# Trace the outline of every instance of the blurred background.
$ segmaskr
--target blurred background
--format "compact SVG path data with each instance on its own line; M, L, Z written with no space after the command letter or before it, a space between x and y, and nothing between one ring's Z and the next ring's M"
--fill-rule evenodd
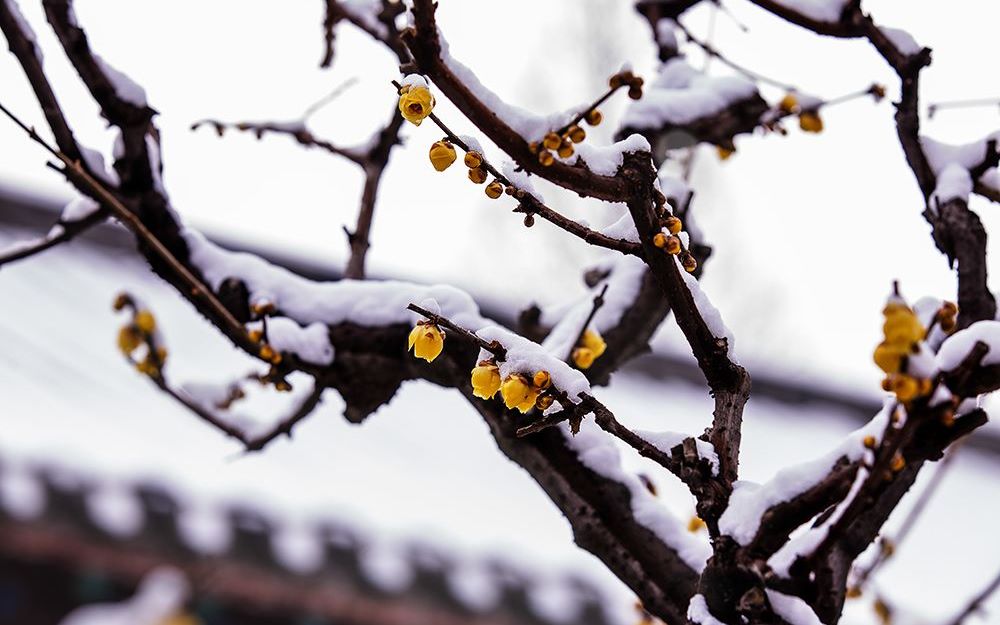
M633 597L596 560L573 545L568 525L532 480L497 452L484 425L459 396L423 383L411 383L361 428L344 422L336 393L288 439L252 456L193 418L131 369L114 348L117 320L109 305L121 289L139 295L157 312L172 355L168 370L175 379L219 382L245 372L252 365L146 268L121 234L110 228L0 272L0 519L14 519L8 527L74 527L146 554L157 509L175 510L165 518L200 517L205 546L221 562L267 563L282 574L304 576L326 562L302 529L335 524L329 542L348 546L364 565L350 583L368 580L387 606L395 601L499 610L521 587L527 606L519 620L634 622ZM866 43L817 37L736 0L723 13L707 5L685 14L684 23L740 64L826 99L883 82L889 97L879 104L862 98L824 110L824 133L740 137L735 155L721 162L712 148L696 153L692 173L693 213L713 251L701 283L737 338L736 354L760 383L783 389L753 397L746 411L742 479L764 481L782 466L821 455L878 407L880 375L870 356L880 337L881 306L895 278L906 296L954 298L955 280L921 216L922 198L899 147L892 123L895 78ZM342 146L360 143L385 122L394 102L395 58L350 26L339 28L334 66L322 71L322 3L219 2L76 2L77 16L98 53L145 88L162 134L165 185L184 220L231 247L253 250L316 275L336 276L349 257L342 226L354 223L362 181L355 165L283 139L189 129L199 119L291 121L340 84L354 84L308 119L309 130ZM435 131L407 126L381 185L367 266L371 276L453 284L471 292L490 314L511 317L532 303L555 304L583 294L582 270L601 254L542 222L530 229L454 171L436 174L425 159ZM609 0L511 0L501 3L441 2L438 20L454 54L504 99L539 113L568 109L592 98L625 62L649 79L657 68L649 28L628 2ZM946 623L995 572L1000 550L996 536L998 431L991 423L967 443L905 544L875 579L876 593L896 609L896 622ZM922 83L922 103L1000 97L1000 74L991 70L1000 4L971 0L941 3L871 0L864 3L880 24L903 28L935 53ZM620 373L599 396L630 426L696 432L708 425L712 405L705 388L684 378L688 349L670 320L654 340L654 355ZM45 154L9 124L0 124L0 246L45 231L74 192L45 166ZM21 2L46 54L45 67L81 141L111 159L112 135L59 48L36 2ZM100 561L61 554L64 595L80 603L121 598L130 593ZM972 141L1000 127L1000 106L925 113L923 133L948 144ZM14 57L0 55L0 95L7 106L41 127L42 117ZM0 623L12 622L26 589L23 549L0 567ZM608 206L542 188L553 207L598 226L612 220ZM670 478L626 454L633 467L648 473L678 517L693 516L693 503ZM204 624L259 622L208 601L193 612ZM262 392L241 420L262 426L283 402ZM288 601L271 622L321 622L314 608ZM608 141L628 100L612 98L593 141ZM845 623L876 623L871 595L849 603ZM447 101L435 110L457 133L479 135ZM445 569L452 572L429 599L405 590ZM976 196L971 203L991 232L999 223L995 208ZM725 75L727 68L687 47L691 63ZM270 550L239 550L243 534L257 536ZM994 599L978 622L1000 623L1000 601ZM470 570L507 585L475 585ZM0 544L32 544L29 536L9 534ZM889 536L907 513L908 499L890 522ZM764 87L761 93L774 102L783 92ZM600 617L587 611L599 596ZM73 606L51 604L50 615Z

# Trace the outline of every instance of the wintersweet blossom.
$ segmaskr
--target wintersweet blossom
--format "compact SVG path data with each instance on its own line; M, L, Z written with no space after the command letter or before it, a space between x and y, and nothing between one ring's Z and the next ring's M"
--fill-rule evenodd
M804 111L799 116L799 124L801 129L806 132L813 133L820 133L824 126L822 120L817 111Z
M427 322L418 322L409 335L408 344L408 349L413 350L415 356L431 363L442 352L445 335L441 329L435 324Z
M426 117L430 115L435 105L435 101L433 96L428 88L424 86L413 86L401 93L399 100L399 110L404 118L415 125L419 126Z
M455 149L450 142L441 140L432 144L429 153L429 159L436 171L441 172L445 170L453 164L457 158Z
M540 390L533 386L532 382L525 376L520 374L511 374L502 383L500 391L505 404L508 409L517 408L521 413L526 413L533 408L540 393Z
M498 366L494 362L487 360L483 360L472 370L471 377L471 381L473 388L473 394L477 397L484 399L489 399L495 396L500 389L501 385L501 378Z

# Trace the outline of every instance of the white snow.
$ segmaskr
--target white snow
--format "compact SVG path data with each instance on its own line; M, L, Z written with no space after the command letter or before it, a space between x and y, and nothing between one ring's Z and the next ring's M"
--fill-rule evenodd
M996 132L979 140L963 144L946 144L922 135L920 139L924 153L931 168L938 178L934 196L939 202L955 198L968 198L973 186L969 171L985 159L988 141L1000 139L1000 132Z
M934 196L938 201L943 203L952 199L967 199L973 190L973 182L969 171L956 163L950 163L938 173Z
M944 341L937 354L937 362L939 370L948 371L957 367L972 349L976 342L983 342L990 348L982 361L982 365L994 365L1000 363L1000 321L984 320L977 322L962 330L957 332Z
M368 29L374 32L380 37L385 37L388 35L386 27L378 18L383 6L382 0L338 0L338 3L343 11L349 14Z
M545 202L544 198L535 188L529 174L524 169L520 169L511 161L506 159L501 162L500 169L501 173L516 187L524 191L533 197L541 203Z
M581 162L593 172L600 175L614 176L622 165L625 153L646 152L651 152L651 148L646 138L638 134L633 134L626 138L607 146L596 146L586 143L578 144L574 155L567 162L573 163Z
M711 614L704 597L702 594L697 594L692 597L690 601L687 615L689 620L693 623L697 623L701 625L725 625Z
M277 561L290 571L300 574L306 574L316 571L324 561L324 552L318 536L315 530L300 524L287 524L277 528L272 536L271 548Z
M102 153L82 145L80 147L81 155L86 166L92 174L104 182L116 188L121 183L116 171L111 168L106 167L104 157Z
M440 303L442 315L465 328L478 328L489 323L479 315L477 305L467 293L448 285L426 286L397 281L359 281L347 280L325 283L313 282L267 262L252 254L226 251L210 242L195 231L187 228L182 232L191 250L191 259L214 290L227 278L234 277L244 280L251 295L251 301L267 300L274 303L282 314L305 326L318 322L328 325L351 322L364 326L379 326L399 323L412 325L423 317L406 309L408 305L431 297Z
M721 532L732 537L742 545L748 544L756 535L764 513L773 506L792 499L822 480L839 459L845 458L850 462L860 459L866 451L862 439L870 435L879 440L885 428L893 403L887 401L881 410L869 423L848 435L839 445L826 454L814 460L780 469L771 480L762 485L744 481L736 482L727 508L719 520L719 527Z
M659 20L656 24L655 31L657 44L662 47L674 50L679 48L678 44L676 24L673 19L665 18Z
M267 321L267 339L269 344L278 351L292 353L305 361L313 364L326 366L332 363L334 358L334 350L329 340L329 328L321 322L315 322L303 327L294 321L285 317L270 317ZM262 330L263 322L257 321L246 324L249 330Z
M634 430L634 433L653 446L669 455L673 448L682 444L684 440L693 436L682 432L662 431L657 432L644 430ZM694 438L697 451L700 458L708 461L712 468L712 473L718 476L719 466L718 456L712 444L698 438Z
M757 91L755 84L742 76L708 76L696 70L682 58L672 58L664 64L658 76L646 90L642 98L631 102L623 119L622 128L658 128L666 124L682 125L716 114L736 102L752 97Z
M441 45L441 57L443 62L460 81L503 122L528 141L540 140L546 133L567 123L572 119L572 113L559 113L546 116L539 116L524 109L507 103L482 83L476 73L450 55L448 44L439 31L438 35Z
M141 529L144 517L141 505L127 485L119 483L102 483L86 496L86 502L90 516L98 525L113 535L120 537L128 537L134 535Z
M635 243L640 241L638 233L630 213L624 205L619 207L620 211L619 216L616 220L600 229L601 233L612 238L629 241Z
M631 494L631 507L636 520L655 534L669 546L676 551L681 559L696 571L701 571L712 552L708 542L687 531L685 525L678 520L662 502L650 493L636 475L626 472L622 465L621 452L615 440L591 420L585 418L578 433L573 435L568 424L563 423L559 426L569 447L575 451L583 464L603 477L619 482L628 488Z
M25 520L36 518L43 512L45 504L45 496L43 487L31 473L23 467L4 465L0 470L0 506L4 513L16 519Z
M93 54L94 59L111 83L118 98L137 107L144 107L148 104L145 89L138 84L125 74L112 66L97 54Z
M221 554L227 550L231 542L232 534L232 529L226 517L219 509L201 504L190 503L181 506L178 517L177 530L187 546L202 554L209 555Z
M562 305L545 309L541 316L541 323L553 326L543 343L547 351L558 356L568 357L580 333L583 324L593 308L593 298L607 284L603 305L596 313L590 327L602 334L617 325L625 312L634 302L640 291L642 280L646 272L646 266L642 260L632 256L624 256L616 253L607 255L603 264L598 266L609 271L608 277L568 306Z
M187 580L180 572L168 567L160 567L145 576L134 596L124 602L113 604L96 604L86 605L74 611L61 621L60 625L160 625L173 615L182 609L190 590Z
M591 386L582 372L569 366L563 359L566 355L554 355L541 345L499 326L487 326L476 331L477 336L487 341L497 340L506 349L506 359L499 364L501 378L518 373L530 376L539 371L546 371L550 374L553 386L568 395L568 399L576 404L580 394L591 392ZM492 356L489 352L483 350L480 359Z
M38 45L37 36L30 24L22 13L17 0L4 0L4 1L22 33L33 45L34 52L39 62L43 62L43 54L40 46Z
M771 589L766 589L768 599L775 614L792 625L822 625L820 620L807 603L797 597L781 593Z
M401 79L400 83L403 87L418 88L430 88L425 78L419 74L408 74Z
M898 51L904 55L911 56L918 53L923 49L907 31L896 28L881 26L880 29Z
M714 306L701 288L699 281L682 267L679 260L674 257L680 273L693 297L696 306L701 316L712 335L717 338L724 338L727 343L727 350L730 360L736 362L735 349L735 338L733 334L723 321L720 311Z
M63 210L60 216L59 221L64 224L82 220L94 213L101 207L98 203L87 197L81 196L70 201Z

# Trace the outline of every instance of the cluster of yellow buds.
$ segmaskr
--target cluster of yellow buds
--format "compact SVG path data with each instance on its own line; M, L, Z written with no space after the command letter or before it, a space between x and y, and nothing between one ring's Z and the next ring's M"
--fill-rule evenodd
M782 112L788 114L798 114L800 129L806 132L815 133L822 132L824 125L817 108L802 109L797 96L793 93L787 93L778 104L778 109Z
M402 85L399 90L400 97L398 104L401 115L408 121L418 126L431 114L435 104L435 99L426 85L421 79L420 83Z
M248 338L253 342L259 344L258 354L260 358L274 365L279 364L283 358L280 352L276 350L269 344L265 340L264 331L257 329L248 331Z
M678 255L684 269L689 272L694 272L698 266L697 261L691 253L683 247L679 234L683 228L683 222L675 216L670 215L661 221L661 231L654 235L653 240L654 246L663 250L670 255Z
M571 354L571 358L575 366L580 369L587 369L592 366L593 362L603 354L607 347L606 343L601 335L595 330L587 329L583 334L578 345L573 350Z
M429 159L433 167L440 172L449 168L457 159L456 151L451 142L446 139L442 139L432 144L429 153ZM484 184L488 178L487 165L481 153L476 150L469 150L465 155L463 161L468 170L468 177L474 184ZM495 179L485 186L485 194L492 199L498 199L504 192L504 186L499 180Z
M926 335L926 330L912 309L896 296L888 302L883 310L885 321L883 327L884 339L876 348L873 355L876 365L888 375L883 382L884 389L895 394L899 401L907 403L918 397L928 394L932 387L931 380L919 379L906 373L906 361L910 354L919 353L920 345Z
M644 80L640 77L636 76L629 70L625 70L612 76L609 80L609 87L612 89L617 89L623 86L628 86L628 95L630 99L637 100L641 98L643 94L643 89Z
M951 333L956 329L958 308L955 303L945 301L935 315L935 320L942 331L946 333Z
M532 376L521 374L510 374L502 381L499 390L506 407L510 409L515 408L523 413L527 413L533 408L544 410L551 406L553 399L551 395L541 393L551 386L551 375L546 371L538 371Z
M444 331L431 321L418 321L410 333L408 340L408 351L412 350L415 357L431 362L438 357L443 350L445 335Z
M544 166L549 166L553 164L556 154L559 158L566 159L572 157L575 152L574 144L582 143L586 139L587 133L578 123L572 123L561 130L549 132L542 138L541 142L535 141L529 144L530 151L536 155L540 163ZM629 85L629 96L634 99L642 98L642 89L643 79L633 75L629 70L612 76L609 82L613 90L625 85ZM595 107L588 110L575 119L584 121L591 126L598 126L603 121L603 114Z
M129 307L133 312L131 320L120 327L117 338L117 345L122 354L135 364L136 369L145 375L156 378L160 377L162 369L168 354L166 348L157 344L157 324L153 313L147 309L138 307L134 300L126 294L120 294L114 302L113 307L117 312ZM144 346L145 354L138 354Z

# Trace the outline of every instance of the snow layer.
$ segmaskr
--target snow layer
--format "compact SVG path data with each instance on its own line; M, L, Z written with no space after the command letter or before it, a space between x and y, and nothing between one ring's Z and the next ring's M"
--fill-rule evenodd
M99 209L100 205L88 197L78 197L67 203L60 216L59 221L64 224L82 220L88 217Z
M170 617L181 610L190 591L187 580L180 572L168 567L163 567L154 570L143 579L134 596L127 600L119 603L86 605L74 611L62 621L59 625L160 625Z
M822 480L839 459L845 458L850 462L860 459L866 451L862 439L870 435L880 440L893 405L887 401L881 410L869 423L848 435L837 447L817 459L782 469L769 481L762 485L744 481L736 482L727 508L719 520L719 527L721 532L732 537L742 545L748 544L756 535L764 513L773 506L792 499Z
M329 340L329 328L321 322L315 322L304 327L292 320L285 317L268 318L267 325L267 342L278 351L283 352L293 353L306 362L324 366L331 364L334 358L334 349ZM263 322L252 322L246 326L252 330L263 330Z
M501 378L505 378L510 374L520 373L530 376L539 371L548 371L554 387L567 393L570 400L576 399L583 393L590 393L590 385L582 372L570 366L562 359L566 356L556 356L537 343L499 326L487 326L476 331L477 336L487 341L497 340L506 350L506 359L499 364ZM487 358L492 355L484 351L479 358Z
M602 430L591 420L584 420L577 435L572 435L569 424L563 423L559 426L570 448L574 450L583 464L600 475L625 485L631 493L631 507L636 520L677 552L681 559L696 571L702 571L711 552L708 542L687 531L685 525L678 520L661 501L651 494L637 476L626 471L622 466L620 449L615 440Z
M907 31L896 28L882 26L880 29L893 45L904 55L911 56L920 52L923 47L917 43L913 37Z
M117 174L113 169L106 167L104 157L102 153L82 145L80 147L81 155L85 164L92 174L104 182L116 187L121 183Z
M766 592L768 599L775 614L792 625L821 625L821 622L808 604L798 597L784 594L767 588Z
M924 136L920 138L924 153L931 168L939 180L933 196L941 202L956 198L967 198L972 191L973 184L969 171L985 159L988 141L1000 139L1000 131L976 141L964 144L946 144Z
M641 99L631 102L624 116L622 126L628 128L658 128L666 124L682 125L716 114L735 102L752 97L758 91L754 83L741 76L710 77L694 69L682 58L673 58L664 64L658 76L648 88Z
M117 97L137 107L145 107L147 104L147 97L144 88L130 78L129 76L113 67L97 54L92 54L95 60L103 72L111 82Z
M595 146L587 143L577 144L575 155L566 161L572 163L581 162L588 168L599 175L614 176L622 165L625 153L644 152L650 152L651 148L646 138L637 134L633 134L626 138L607 146Z
M687 433L667 431L657 432L642 430L634 430L636 434L648 443L667 454L675 447L682 444L685 439L692 437ZM712 473L718 476L719 466L719 459L713 445L706 441L695 438L696 449L700 458L708 461L712 468Z
M704 596L700 594L695 594L690 601L687 615L689 620L693 623L697 623L701 625L726 625L711 615Z
M388 35L385 24L380 21L378 17L382 10L383 4L381 0L338 0L340 8L377 35L384 38Z
M956 368L969 353L977 342L984 342L990 348L982 361L982 365L991 365L1000 364L1000 321L984 320L975 323L968 327L954 334L943 343L937 354L937 362L939 370L948 371Z
M476 304L468 294L454 287L444 285L426 286L397 281L359 281L347 280L325 283L313 282L267 262L252 254L227 251L211 243L200 233L186 228L183 233L191 251L191 258L213 289L217 289L226 278L235 277L245 281L253 302L267 301L274 304L281 313L298 323L307 326L317 322L329 325L350 322L365 326L377 326L393 324L413 324L423 317L406 309L409 304L432 298L438 302L442 314L463 327L478 328L489 323L480 316Z
M559 306L546 309L542 312L541 323L553 326L543 343L546 350L558 356L568 357L580 333L584 322L592 310L594 297L607 285L603 306L599 308L589 326L602 335L618 324L626 310L633 304L640 290L643 278L646 272L646 266L642 260L632 256L624 256L617 254L608 254L602 268L609 271L608 277L568 306Z
M703 291L698 280L680 266L679 261L674 257L681 275L685 282L704 321L712 335L717 338L724 338L727 342L727 352L731 360L735 360L735 337L723 321L720 311L712 304L708 297Z

